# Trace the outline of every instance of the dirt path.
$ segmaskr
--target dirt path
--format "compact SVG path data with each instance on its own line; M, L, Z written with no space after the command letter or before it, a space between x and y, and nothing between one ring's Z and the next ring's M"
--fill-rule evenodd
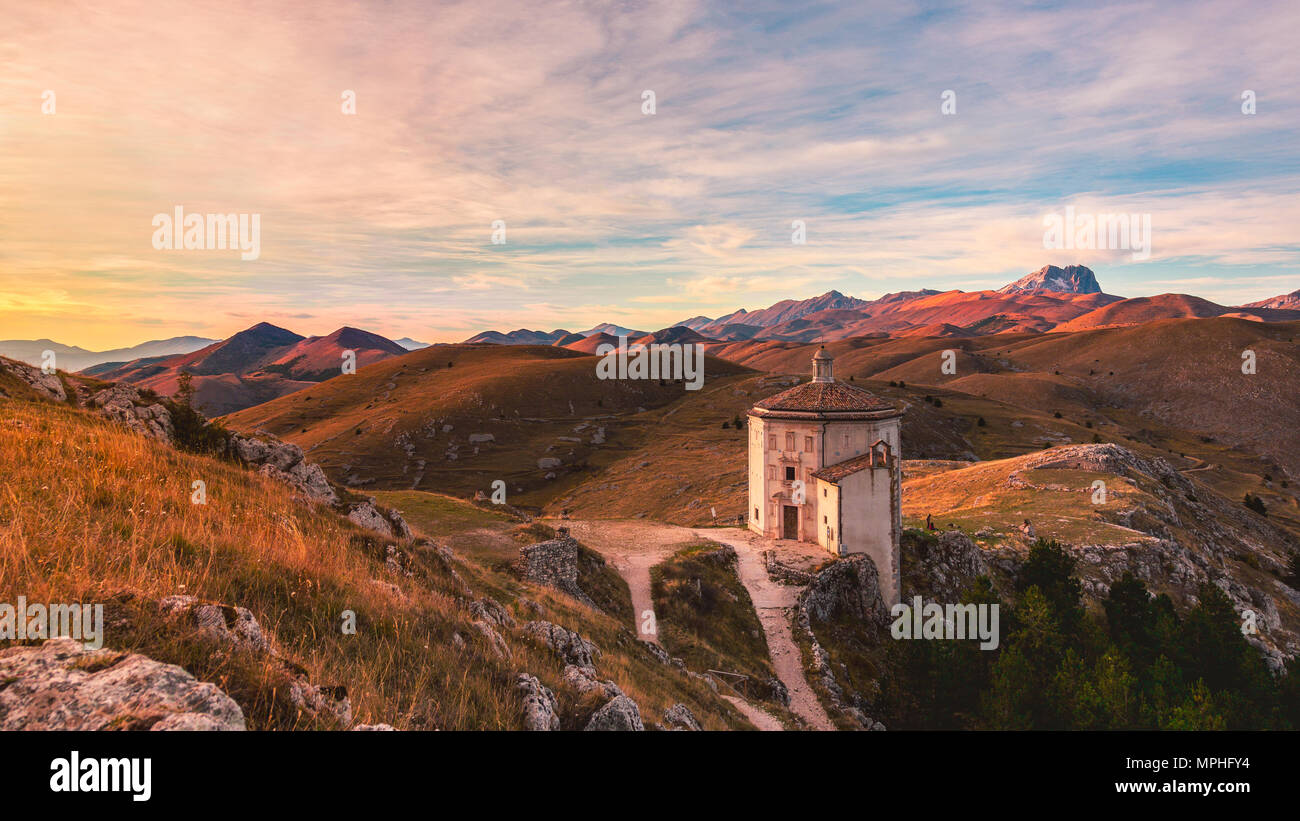
M729 545L735 549L739 560L739 575L753 602L766 636L770 654L776 673L789 692L791 710L816 730L831 730L835 728L808 682L804 673L801 651L794 642L791 626L791 611L802 588L773 582L768 576L760 550L772 547L748 531L735 528L695 530L696 535Z
M645 613L653 614L649 568L664 561L682 547L705 539L727 544L737 549L739 575L751 598L764 631L775 671L790 693L792 711L816 730L835 729L804 676L801 654L794 642L790 624L790 610L802 588L774 583L768 578L760 551L775 546L740 528L708 528L692 529L664 523L640 520L573 520L566 522L575 538L602 554L610 564L628 583L637 620L636 629L640 638L658 643L657 635L641 632L646 625ZM759 729L782 729L779 721L756 706L735 696L725 696ZM815 547L785 541L778 543L781 549L805 556L820 555Z
M655 624L651 591L650 568L664 561L676 551L696 541L695 535L688 529L671 525L632 520L585 521L574 520L566 522L572 536L589 547L601 553L628 584L632 600L638 638L658 644L657 631L645 632L647 626Z
M603 555L607 561L627 582L632 600L638 638L659 644L657 631L645 632L646 627L657 623L653 611L650 569L684 547L699 541L697 535L689 529L667 524L634 520L603 520L593 521L571 520L566 523L572 536ZM761 731L785 730L780 721L760 707L737 695L719 694Z
M1198 464L1194 466L1185 468L1179 468L1179 471L1187 473L1210 470L1214 469L1217 466L1197 457L1188 457Z
M761 708L737 696L729 695L721 695L721 697L729 702L740 712L760 731L781 731L785 729L779 720Z

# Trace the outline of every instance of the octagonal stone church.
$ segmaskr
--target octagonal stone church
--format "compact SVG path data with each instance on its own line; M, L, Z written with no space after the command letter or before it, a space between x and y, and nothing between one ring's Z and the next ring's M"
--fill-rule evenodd
M900 424L903 412L863 389L834 379L832 357L822 347L813 357L813 380L758 402L749 412L748 480L749 496L749 529L766 537L815 543L837 556L864 552L874 560L879 576L882 596L890 606L900 599L901 472L900 463Z

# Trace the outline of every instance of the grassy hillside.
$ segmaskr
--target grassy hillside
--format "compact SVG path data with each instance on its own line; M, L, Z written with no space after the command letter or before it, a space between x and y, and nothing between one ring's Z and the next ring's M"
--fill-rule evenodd
M776 677L762 628L749 595L736 573L734 558L727 560L728 549L710 541L685 548L651 569L652 591L659 638L666 649L695 670L717 670L748 676L748 681L720 675L748 697L770 701L772 695L767 683Z
M493 480L506 481L510 504L540 506L578 478L610 462L610 453L627 446L627 423L645 410L662 407L690 394L681 383L640 380L603 380L596 378L596 358L562 348L546 346L453 345L428 348L360 369L355 375L336 377L318 386L230 416L224 420L235 430L263 429L299 445L338 482L358 488L424 490L461 496L490 491ZM746 369L711 357L705 364L706 386Z
M23 595L30 601L107 603L105 646L176 663L229 692L245 711L251 728L282 729L330 725L305 719L287 700L285 670L261 656L215 652L193 632L161 617L156 601L176 593L250 609L274 645L317 684L346 686L357 722L387 722L400 728L513 729L522 726L514 676L526 671L559 693L562 663L515 628L500 628L506 650L504 655L472 624L466 601L492 595L520 621L543 618L576 630L603 648L597 669L639 703L648 723L675 702L685 702L707 728L748 727L728 703L645 652L621 618L605 614L481 564L459 552L458 533L476 524L465 516L431 517L439 541L461 554L449 562L432 547L387 542L328 511L295 499L284 485L226 462L179 452L68 405L10 399L0 404L0 600ZM357 635L345 635L340 628L344 610L356 613ZM206 482L207 504L191 503L193 481ZM409 574L385 565L395 547Z

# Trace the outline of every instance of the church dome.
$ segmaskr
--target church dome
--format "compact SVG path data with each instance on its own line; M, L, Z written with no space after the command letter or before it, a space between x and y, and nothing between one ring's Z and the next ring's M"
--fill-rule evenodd
M813 357L813 381L796 386L756 403L750 414L762 417L792 416L796 418L820 417L825 418L884 418L902 414L896 407L863 389L835 380L832 375L832 358L822 346Z

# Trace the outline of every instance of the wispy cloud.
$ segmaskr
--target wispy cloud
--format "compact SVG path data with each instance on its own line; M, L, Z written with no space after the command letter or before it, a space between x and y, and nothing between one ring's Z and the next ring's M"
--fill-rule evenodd
M447 341L487 327L588 326L607 319L643 326L837 288L863 296L914 287L989 287L1047 263L1091 263L1109 290L1132 295L1193 286L1235 303L1300 286L1298 125L1300 8L1285 0L1251 5L1144 2L1062 7L988 4L922 13L896 4L711 4L689 0L636 4L396 3L198 2L162 16L145 0L112 0L79 9L75 23L55 4L22 4L8 10L0 41L7 67L0 75L0 321L9 336L48 336L89 346L138 343L144 331L225 335L253 317L283 317L316 334L369 317L381 333ZM1046 252L1041 218L1070 205L1084 211L1151 213L1154 253L1144 264L1110 252ZM160 252L152 249L150 218L179 204L190 211L261 213L262 255L252 263L218 251ZM1240 94L1250 88L1257 95L1257 114L1241 114ZM807 223L807 245L791 244L791 221ZM940 114L942 91L956 92L956 115ZM506 221L507 244L491 244L493 221ZM57 114L41 114L42 91L56 94ZM642 114L642 91L656 92L656 114ZM343 91L356 94L356 115L341 112Z

